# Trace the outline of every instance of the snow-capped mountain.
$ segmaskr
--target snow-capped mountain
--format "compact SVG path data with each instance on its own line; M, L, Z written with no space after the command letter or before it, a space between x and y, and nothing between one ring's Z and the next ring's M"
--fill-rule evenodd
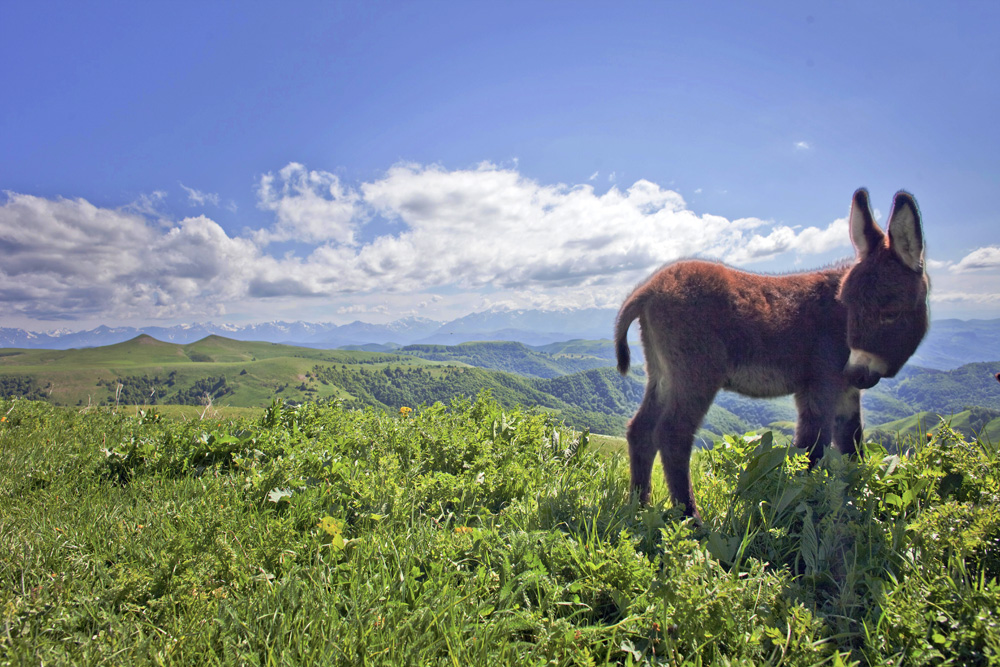
M100 346L123 342L144 333L162 341L183 344L191 343L212 334L245 341L254 340L321 348L393 343L403 345L418 343L454 344L476 340L510 340L536 345L578 338L608 338L615 311L591 309L576 311L492 311L470 315L447 323L416 317L408 317L385 324L374 324L358 321L339 326L331 323L289 322L277 321L243 325L200 323L163 327L108 327L103 325L91 330L71 332L65 330L41 333L12 328L0 328L0 348L32 348L63 349Z

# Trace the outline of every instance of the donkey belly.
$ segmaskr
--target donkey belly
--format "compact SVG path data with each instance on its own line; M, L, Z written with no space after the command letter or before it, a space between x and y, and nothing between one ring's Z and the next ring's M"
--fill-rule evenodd
M753 398L768 398L782 396L792 393L796 390L796 384L790 375L782 369L769 366L757 365L742 365L730 370L722 389L736 392Z

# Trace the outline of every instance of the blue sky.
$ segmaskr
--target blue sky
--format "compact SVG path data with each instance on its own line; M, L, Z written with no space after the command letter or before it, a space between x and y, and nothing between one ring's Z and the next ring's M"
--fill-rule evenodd
M923 210L932 288L932 317L1000 318L1000 227L994 201L1000 180L1000 56L998 3L663 2L631 3L251 3L2 3L0 18L0 325L37 329L206 321L385 321L412 315L442 320L489 308L615 307L637 281L664 262L691 255L718 258L750 270L787 272L819 266L852 254L845 222L853 189L866 185L884 221L895 190L913 191Z

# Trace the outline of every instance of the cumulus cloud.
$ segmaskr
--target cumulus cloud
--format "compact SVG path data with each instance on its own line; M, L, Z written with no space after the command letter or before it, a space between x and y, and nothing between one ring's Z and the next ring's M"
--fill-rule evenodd
M801 255L823 254L836 249L850 247L847 217L832 221L826 228L809 227L798 230L789 226L773 225L767 234L754 234L747 237L745 245L735 249L726 256L727 261L739 265L773 259L784 253L792 252ZM769 223L751 218L754 227L761 227ZM742 221L736 220L734 225Z
M5 259L0 269L0 295L9 311L37 320L72 319L95 315L124 319L140 316L183 317L218 313L225 301L242 292L243 268L260 259L258 248L246 240L229 238L217 224L205 217L186 219L164 231L160 225L151 225L146 217L130 211L99 208L82 199L49 199L7 192L7 200L0 209L0 245Z
M351 187L332 174L295 163L260 178L257 193L260 208L274 214L273 225L234 236L205 215L167 223L130 208L104 210L84 200L50 199L10 193L0 209L0 297L18 314L35 319L71 319L100 315L110 318L183 318L223 313L231 304L274 303L319 297L342 299L330 308L371 302L374 296L396 303L434 303L434 292L447 292L453 303L459 294L544 307L588 307L615 304L633 284L661 264L683 257L701 256L744 265L791 253L798 257L850 246L846 218L822 227L790 227L750 217L734 219L691 211L681 194L644 179L599 193L590 185L543 184L525 177L516 169L485 163L472 168L451 170L435 165L399 164L380 177ZM297 241L299 254L269 255L269 243ZM362 239L360 230L374 218L385 224Z
M962 273L972 271L994 269L1000 268L1000 246L988 246L976 249L964 257L956 264L950 267L951 272Z
M277 223L273 228L261 231L257 236L257 241L263 244L272 242L293 240L311 242L331 241L350 245L354 243L354 236L361 210L356 192L342 186L337 175L323 171L311 171L297 163L290 163L275 175L269 172L260 178L258 189L259 208L275 212Z
M455 281L468 287L486 284L514 287L534 283L556 285L590 284L631 272L645 272L664 262L687 256L709 256L740 264L766 259L790 250L812 253L850 244L845 221L836 221L825 229L776 227L765 234L757 230L770 225L763 220L748 218L734 220L691 212L680 194L641 179L625 190L613 189L598 195L591 186L542 185L510 170L499 169L487 164L471 170L446 170L435 166L401 165L389 170L384 178L362 186L364 200L381 215L398 220L406 231L361 248L357 256L361 266L385 268L401 279L418 279L432 285Z

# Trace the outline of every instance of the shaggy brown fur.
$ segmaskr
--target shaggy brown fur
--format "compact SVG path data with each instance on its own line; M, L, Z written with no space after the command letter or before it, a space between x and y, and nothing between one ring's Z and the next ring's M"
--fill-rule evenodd
M648 384L641 406L627 428L632 488L644 504L650 499L652 463L658 450L672 499L690 515L698 517L688 465L695 433L720 388L757 398L794 394L799 417L795 437L795 446L807 449L813 465L832 441L844 453L854 454L862 438L860 391L896 374L922 341L928 326L927 300L929 285L923 266L923 239L918 206L910 193L896 193L887 235L874 222L867 191L860 188L853 197L850 226L857 257L854 265L784 276L757 275L707 261L682 261L665 266L633 291L619 311L615 333L618 368L625 375L631 363L626 334L632 321L639 319Z

